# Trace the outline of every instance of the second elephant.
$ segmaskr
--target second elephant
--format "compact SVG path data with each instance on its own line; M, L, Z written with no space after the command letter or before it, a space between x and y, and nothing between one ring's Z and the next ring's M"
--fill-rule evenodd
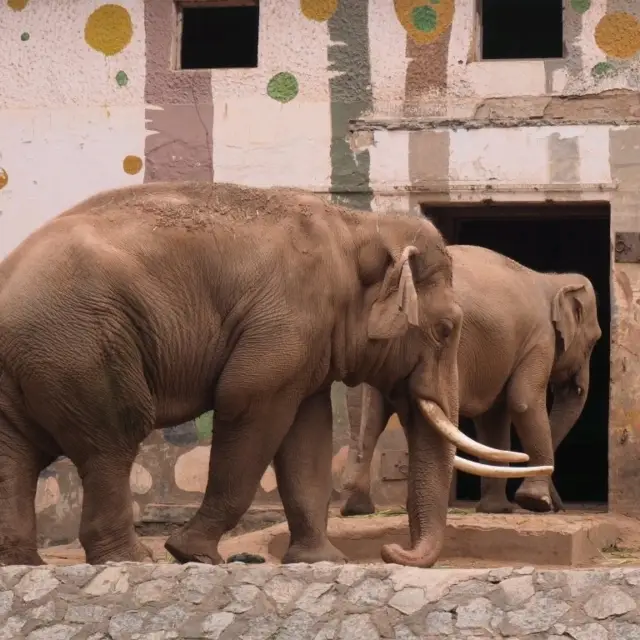
M510 448L510 428L513 423L524 450L534 465L552 465L555 450L579 418L589 391L589 367L592 350L601 336L597 315L597 303L592 283L583 275L536 272L496 252L478 246L452 245L449 249L453 259L455 296L464 311L458 359L460 399L460 415L473 419L478 439L484 444L503 449ZM366 384L346 390L351 439L344 486L346 501L342 508L343 515L368 514L375 510L370 494L370 468L376 444L393 412L391 405L378 391ZM526 478L516 493L515 500L521 507L535 511L559 510L563 506L550 478ZM492 513L510 512L514 507L506 498L506 479L482 478L478 511ZM554 397L551 415L547 412L546 397L550 386Z

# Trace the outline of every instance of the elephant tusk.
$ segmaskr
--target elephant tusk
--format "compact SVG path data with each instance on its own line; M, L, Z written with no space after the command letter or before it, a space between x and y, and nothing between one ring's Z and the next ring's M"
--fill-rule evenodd
M446 416L440 407L435 402L420 399L419 404L422 414L435 428L439 433L459 449L469 454L488 460L503 462L527 462L529 458L528 454L512 451L500 450L483 445L470 438L460 431Z
M475 462L456 456L454 457L454 467L456 470L483 477L504 478L516 478L538 476L551 476L554 470L554 466L520 467L506 467L487 465Z

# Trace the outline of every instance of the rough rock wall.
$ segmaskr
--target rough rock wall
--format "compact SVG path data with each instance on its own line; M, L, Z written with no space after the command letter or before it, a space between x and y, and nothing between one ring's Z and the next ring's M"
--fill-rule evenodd
M262 640L269 638L300 640L376 640L382 638L408 640L470 637L476 640L525 637L532 640L633 640L640 637L640 571L636 569L577 571L535 571L531 568L483 570L415 569L390 565L319 565L260 566L146 565L76 566L48 568L7 567L0 570L0 638L26 638L30 640L165 640L183 638Z

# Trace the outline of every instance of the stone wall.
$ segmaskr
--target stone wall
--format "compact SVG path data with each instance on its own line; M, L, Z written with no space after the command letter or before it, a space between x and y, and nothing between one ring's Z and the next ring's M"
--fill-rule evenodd
M241 565L212 566L170 564L46 567L6 567L0 570L0 638L26 638L30 640L126 640L157 640L178 638L312 640L370 640L392 637L401 640L451 638L519 638L557 640L640 640L640 569L607 569L576 571L536 571L532 568L479 570L422 570L391 565L319 565Z

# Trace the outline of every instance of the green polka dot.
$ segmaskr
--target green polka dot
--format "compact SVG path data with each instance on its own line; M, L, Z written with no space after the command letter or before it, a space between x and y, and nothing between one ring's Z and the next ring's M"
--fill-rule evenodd
M427 5L423 5L414 8L411 13L413 25L419 30L427 33L435 30L437 25L437 13L433 8Z
M609 62L598 62L591 70L591 75L597 79L601 79L607 77L612 77L616 72L614 65Z
M115 77L117 84L121 87L125 86L127 85L129 80L127 75L124 71L120 70L116 75Z
M289 102L297 96L299 89L298 82L294 75L288 72L280 72L272 77L268 82L267 91L268 95L273 99L283 103Z
M207 440L211 437L213 425L213 420L214 412L210 411L195 419L196 429L197 434L199 441Z
M571 0L571 5L574 11L581 14L586 12L590 8L591 4L591 0Z
M30 34L27 32L23 32L20 37L23 42L25 42L29 40L30 38Z

